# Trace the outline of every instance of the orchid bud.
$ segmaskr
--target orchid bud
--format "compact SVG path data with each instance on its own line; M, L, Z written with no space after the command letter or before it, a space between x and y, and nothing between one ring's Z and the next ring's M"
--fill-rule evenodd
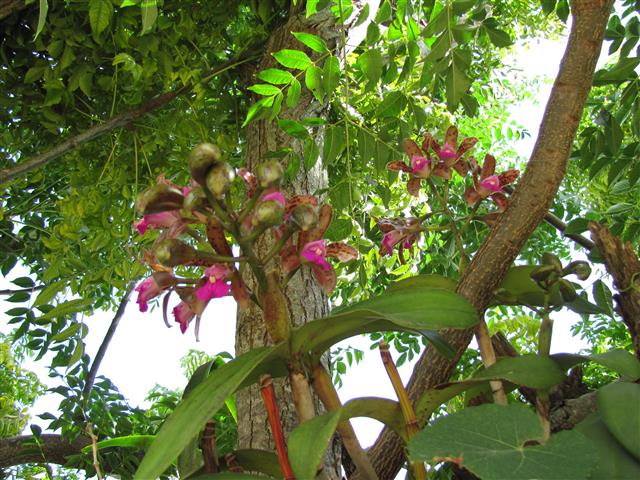
M580 260L578 261L574 261L570 263L562 270L563 276L574 274L580 280L587 280L591 273L591 268L589 264L585 261Z
M260 202L256 207L253 218L256 225L261 225L272 226L279 225L283 222L284 216L284 207L280 202L273 200Z
M562 298L565 302L569 302L573 301L577 298L577 294L574 287L571 283L564 279L560 279L558 283L559 288Z
M557 276L557 272L554 265L542 265L537 267L531 272L530 277L539 284L544 282L551 283L550 280L553 275Z
M181 208L184 198L180 190L163 183L159 183L142 192L137 198L136 205L138 211L144 215L179 209Z
M317 208L309 204L301 204L294 208L289 217L290 221L298 228L303 231L308 231L316 227L318 220Z
M206 179L206 186L217 199L221 198L229 189L235 176L235 173L231 166L226 163L219 163L211 168L207 174Z
M563 267L561 262L557 256L548 252L544 252L542 256L542 263L545 265L553 266L556 270L557 272L561 272Z
M278 160L273 159L260 164L257 168L257 177L260 184L263 188L269 188L267 187L278 185L281 178L283 177L284 171L282 166Z
M194 148L190 154L189 159L189 166L192 178L200 184L204 184L206 179L207 174L212 167L220 162L221 156L221 151L217 146L210 143L202 143Z
M190 263L196 256L196 250L190 246L179 240L175 239L165 239L156 246L154 252L158 261L164 266L171 267Z
M188 193L184 199L183 206L182 208L188 212L204 208L206 205L206 198L204 193L201 187L195 187Z

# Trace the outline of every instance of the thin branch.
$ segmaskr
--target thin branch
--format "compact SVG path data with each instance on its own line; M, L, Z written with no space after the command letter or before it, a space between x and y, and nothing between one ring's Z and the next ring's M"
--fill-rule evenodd
M572 240L588 250L592 250L595 246L594 242L587 238L579 234L564 233L568 225L560 219L560 218L549 212L547 212L544 217L544 221L557 229L563 236ZM508 185L503 187L504 191L512 195L514 188Z
M37 286L29 287L30 288L12 289L0 290L0 295L12 295L16 293L28 292L31 293L31 292L40 290L44 289L47 285L35 285Z
M128 286L125 294L121 301L95 357L86 378L83 390L83 396L86 402L88 400L96 377L102 361L106 353L108 347L114 335L120 321L124 313L129 300L134 288L135 283L131 282Z
M150 112L159 109L172 101L177 97L192 90L195 85L185 85L175 90L162 94L153 98L138 108L116 115L105 122L90 128L68 139L47 151L22 162L11 168L0 170L0 185L4 184L34 170L39 168L83 144L95 139L116 129L127 125ZM228 70L255 59L255 55L237 60L231 60L205 73L201 81L206 81Z
M456 291L465 297L480 314L486 309L496 288L502 280L526 241L547 213L563 177L586 99L590 89L607 22L614 1L577 0L571 3L573 19L569 41L543 117L538 138L524 175L511 199L510 206L498 219L480 249L464 272ZM454 361L445 358L429 346L417 363L407 388L413 402L426 390L447 380L461 355L466 349L473 335L473 329L461 330L444 330L443 335L456 352ZM394 478L404 460L403 443L386 427L369 453L380 478Z
M24 0L2 0L0 3L0 20L1 20L10 15L21 10L26 7Z

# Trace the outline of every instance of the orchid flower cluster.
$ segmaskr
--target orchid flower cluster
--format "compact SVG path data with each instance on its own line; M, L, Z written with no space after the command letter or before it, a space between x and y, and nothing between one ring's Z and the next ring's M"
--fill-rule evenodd
M428 132L419 146L414 140L406 139L402 142L403 149L409 158L408 164L401 160L389 162L386 169L403 172L408 175L407 190L413 196L418 196L423 183L427 182L434 192L436 187L431 178L433 176L442 178L446 183L452 179L452 171L456 171L463 179L470 175L473 183L465 189L464 198L468 206L476 210L483 199L490 198L499 209L486 215L488 220L503 212L508 207L508 200L505 194L504 187L514 182L519 175L519 171L514 169L508 170L500 174L495 174L496 160L492 155L486 154L482 165L472 156L466 155L477 143L477 138L468 137L458 142L458 129L454 126L449 126L442 145ZM394 247L398 246L400 259L403 260L403 250L410 248L424 230L422 224L425 219L411 217L394 219L376 219L378 226L384 234L380 251L380 255L393 254Z
M190 186L180 187L163 177L138 197L137 208L144 217L133 225L141 236L152 230L161 230L150 250L145 252L145 261L154 272L136 287L140 312L147 311L149 301L166 292L163 307L165 323L169 326L166 310L170 293L176 292L182 301L173 309L173 315L183 334L195 318L196 338L202 313L212 299L232 295L241 309L254 302L266 312L284 312L278 302L287 283L301 268L310 268L323 290L328 294L336 287L336 272L327 259L333 257L345 263L357 257L357 250L343 243L327 243L323 236L331 221L332 208L312 195L297 195L287 198L280 185L284 170L277 159L261 163L254 173L243 168L236 170L223 160L220 150L214 145L205 143L198 146L190 153L189 164L192 179ZM269 333L276 336L289 328L281 325L289 319L279 315ZM253 291L240 273L239 266L245 263L254 275ZM198 269L196 278L177 276L175 267L193 267ZM257 249L257 242L271 247Z

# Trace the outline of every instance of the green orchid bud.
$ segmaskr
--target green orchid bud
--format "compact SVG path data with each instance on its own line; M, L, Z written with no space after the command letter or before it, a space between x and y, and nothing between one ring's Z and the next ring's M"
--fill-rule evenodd
M151 187L139 194L136 203L136 207L141 214L145 215L167 211L181 209L184 198L181 191L164 183L160 183Z
M181 241L176 239L165 239L156 246L154 252L159 263L168 267L174 267L178 265L191 264L193 260L197 257L197 253L195 249Z
M308 231L316 227L318 222L318 215L316 207L308 204L301 204L294 208L290 215L289 220L299 229L303 231Z
M220 162L221 156L221 151L217 146L210 143L202 143L194 148L190 154L189 159L189 166L192 178L202 185L205 183L207 174L212 167Z
M562 270L563 276L574 274L580 280L587 280L591 273L591 268L588 262L580 260L578 261L574 261L570 263Z
M544 252L542 256L542 264L545 265L549 265L554 267L559 274L562 270L562 264L559 258L555 255L548 252Z
M206 201L206 197L202 188L200 187L195 187L190 191L184 199L183 205L183 209L188 212L192 212L192 211L205 208L207 204Z
M558 286L562 297L565 302L569 302L573 301L577 298L577 294L574 287L571 283L564 279L560 279L558 282Z
M229 189L235 176L235 173L231 166L226 163L219 163L212 167L207 174L206 179L206 186L217 199L222 198Z
M284 169L278 160L272 159L260 164L257 168L257 178L260 184L263 188L267 188L271 186L277 186L284 174Z
M542 265L537 267L531 272L530 277L538 283L544 283L542 282L551 283L549 281L552 275L557 274L555 265Z
M267 201L261 202L256 206L253 218L253 222L257 225L273 226L280 225L284 219L284 208L282 204L277 201L273 200L271 201Z

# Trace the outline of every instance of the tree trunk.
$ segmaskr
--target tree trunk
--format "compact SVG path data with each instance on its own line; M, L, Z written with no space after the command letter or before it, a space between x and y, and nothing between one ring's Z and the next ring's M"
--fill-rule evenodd
M303 4L292 8L288 21L273 32L269 40L263 59L257 67L256 72L277 65L271 54L285 48L300 49L304 48L290 33L304 31L322 36L331 49L336 43L336 27L331 13L327 10L306 19ZM273 450L274 445L265 410L256 385L239 392L236 398L238 413L238 448L256 448ZM298 326L327 315L329 311L327 298L307 268L303 268L290 280L284 293L288 301L288 308L293 324ZM302 143L280 131L274 121L262 120L249 124L246 133L246 167L254 172L258 164L265 159L267 153L285 147L290 147L302 157ZM260 309L253 305L246 310L238 312L236 334L236 354L239 355L249 350L269 343ZM287 188L287 196L298 194L314 194L328 185L327 174L320 158L315 167L306 173L300 172ZM289 432L298 424L288 381L274 381L284 431ZM299 104L295 108L284 110L280 117L297 120L308 117L323 117L328 109L317 102L308 90L303 89ZM340 479L339 444L335 441L332 450L325 460L325 476L332 479ZM319 129L315 139L322 151L323 129ZM262 245L265 250L270 245Z
M457 289L481 314L487 307L492 295L528 238L544 217L555 196L564 174L572 145L590 87L602 44L604 33L613 0L577 0L571 3L573 20L569 41L543 117L539 135L524 175L513 196L509 208L503 213L461 278ZM447 380L458 360L473 336L473 330L447 330L444 336L456 352L455 361L448 361L432 348L428 346L416 365L408 385L408 393L414 402L427 389ZM387 427L369 451L374 466L380 478L393 479L404 462L404 447L399 439Z

